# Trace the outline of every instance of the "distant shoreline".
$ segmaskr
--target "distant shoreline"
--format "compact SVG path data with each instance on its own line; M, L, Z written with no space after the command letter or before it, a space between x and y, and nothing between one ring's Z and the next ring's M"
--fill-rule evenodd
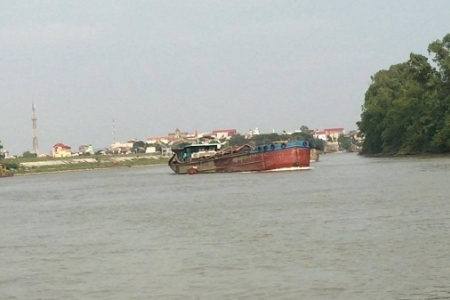
M151 165L144 165L124 166L120 166L102 167L94 168L78 169L66 170L44 171L41 172L37 171L33 171L20 173L13 173L14 177L19 176L25 176L51 174L58 173L62 173L83 172L95 171L108 170L118 169L135 168L140 168L149 167L149 168L161 166L165 166L167 164L153 164Z
M162 166L167 164L168 158L149 156L130 156L122 157L110 156L78 158L68 158L43 160L38 158L30 160L16 159L8 161L15 167L10 168L14 176L36 175L43 174L77 172L112 169L144 167Z

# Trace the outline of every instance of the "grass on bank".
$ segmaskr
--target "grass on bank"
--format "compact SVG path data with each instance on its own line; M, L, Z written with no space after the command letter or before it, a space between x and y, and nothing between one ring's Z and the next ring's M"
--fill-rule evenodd
M38 173L57 172L68 171L87 170L111 168L129 167L158 165L163 164L167 164L169 158L160 156L150 155L128 154L130 155L109 155L87 156L79 156L63 158L46 158L21 158L5 159L5 163L9 166L10 170L17 174ZM56 165L28 166L23 165L24 163L37 162L44 162L47 161L63 161L66 163ZM82 161L84 159L89 159L95 158L95 162Z

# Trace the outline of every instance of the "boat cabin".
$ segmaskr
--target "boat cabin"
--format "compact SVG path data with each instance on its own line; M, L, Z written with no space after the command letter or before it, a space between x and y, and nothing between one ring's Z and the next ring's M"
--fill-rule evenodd
M219 150L221 145L218 143L213 143L209 144L194 144L186 146L180 150L179 149L178 156L181 161L184 161L192 159L200 159L198 158L213 156Z

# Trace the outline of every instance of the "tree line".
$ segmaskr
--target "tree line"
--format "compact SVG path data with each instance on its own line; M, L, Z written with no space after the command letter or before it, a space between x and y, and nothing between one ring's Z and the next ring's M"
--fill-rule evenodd
M391 66L388 70L380 70L371 77L371 84L365 94L364 104L362 108L361 120L357 124L361 135L364 139L362 151L363 154L403 154L426 153L441 153L450 152L450 34L446 34L442 40L437 40L429 44L428 53L432 59L432 63L423 55L411 53L408 61Z

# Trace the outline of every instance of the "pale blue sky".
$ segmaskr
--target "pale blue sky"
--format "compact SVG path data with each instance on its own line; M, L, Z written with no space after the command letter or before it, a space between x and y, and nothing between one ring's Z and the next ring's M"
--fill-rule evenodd
M202 132L223 128L235 128L242 133L256 127L265 132L298 129L302 124L314 128L344 127L355 130L371 75L394 64L406 61L411 52L427 55L427 45L449 33L450 0L425 1L421 0L331 1L310 0L272 1L255 0L223 1L204 0L118 1L11 1L2 1L0 15L0 138L5 148L17 155L32 148L31 102L36 101L40 152L49 153L53 144L63 142L77 149L80 144L92 143L96 148L112 144L112 119L116 119L116 140L165 135L176 128L191 132L197 129Z

